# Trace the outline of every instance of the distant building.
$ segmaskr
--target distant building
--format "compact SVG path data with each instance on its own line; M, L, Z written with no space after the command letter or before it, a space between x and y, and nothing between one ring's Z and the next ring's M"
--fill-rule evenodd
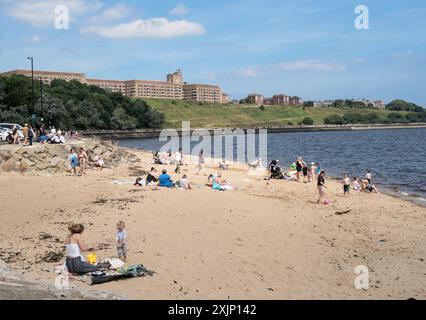
M230 95L226 94L227 93L222 93L222 99L221 103L224 104L229 104L231 103L231 99Z
M293 106L298 106L303 105L303 101L300 97L294 96L289 98L289 104Z
M289 105L290 103L290 97L286 95L282 94L278 94L280 95L275 95L272 97L273 103L273 105Z
M246 97L246 102L249 104L261 105L264 104L264 96L260 94L254 93L253 94L249 94L247 98Z
M83 73L56 72L46 71L34 71L34 77L37 81L42 80L44 84L49 84L56 79L60 79L68 81L75 80L79 81L86 84L86 75ZM31 70L12 70L4 73L0 73L0 76L4 76L21 75L31 77L32 75Z
M183 86L184 100L208 103L219 104L222 102L222 92L220 87L212 85L194 84L184 84Z
M175 100L184 100L200 102L217 103L228 103L230 98L222 93L220 86L207 85L201 84L184 84L183 78L183 74L180 69L175 72L167 75L167 81L141 80L113 80L87 79L84 73L53 72L49 71L34 71L34 76L36 80L41 79L45 84L49 84L55 79L60 79L68 81L75 80L90 85L95 85L107 90L114 92L119 92L127 96L141 98L170 99ZM22 75L31 77L31 70L14 70L0 74L0 76Z
M365 104L366 107L370 107L380 109L385 109L385 102L382 100L378 100L358 99L344 99L346 100L340 99L342 100L326 100L314 101L314 107L320 107L324 108L328 107L332 107L335 102L338 101L344 101L348 100L356 102L360 102L364 104Z

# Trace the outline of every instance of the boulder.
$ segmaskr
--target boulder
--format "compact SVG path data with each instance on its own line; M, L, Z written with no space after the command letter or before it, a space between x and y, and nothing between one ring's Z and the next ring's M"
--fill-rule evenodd
M6 172L10 172L15 170L15 160L11 158L10 158L4 162L2 166L2 170Z
M49 162L49 166L52 167L58 167L59 165L64 166L65 166L65 160L63 158L57 157L52 158Z

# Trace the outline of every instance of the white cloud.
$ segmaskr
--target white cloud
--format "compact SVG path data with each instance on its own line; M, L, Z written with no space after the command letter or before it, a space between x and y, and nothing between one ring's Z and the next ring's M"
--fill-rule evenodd
M87 27L82 29L82 33L93 33L105 38L112 39L152 38L170 38L191 35L200 35L206 32L203 26L200 24L184 20L174 21L170 21L165 18L151 18L153 19L141 20L141 19L126 23L110 26L104 26L96 25Z
M43 39L39 36L37 35L35 35L25 40L26 43L31 44L36 44L42 42Z
M327 62L319 60L298 60L296 61L288 62L284 62L277 65L277 67L283 70L292 71L345 71L347 66L340 64L331 62Z
M122 19L128 17L131 12L132 12L132 8L129 6L121 4L108 8L99 14L94 16L90 18L91 22L96 23L97 23Z
M259 76L258 71L254 68L249 68L251 67L247 68L246 68L238 70L236 73L239 76L249 78L254 78Z
M186 15L190 13L190 9L186 6L184 4L180 3L169 12L170 15Z
M410 50L407 50L402 52L398 52L394 54L393 53L393 57L396 59L398 59L411 56L414 54L414 51L413 51L409 49Z
M56 17L55 8L60 5L66 6L69 10L70 17L72 18L78 15L92 11L98 10L102 7L102 3L97 0L23 0L6 3L5 10L6 15L37 27L47 27L53 25Z

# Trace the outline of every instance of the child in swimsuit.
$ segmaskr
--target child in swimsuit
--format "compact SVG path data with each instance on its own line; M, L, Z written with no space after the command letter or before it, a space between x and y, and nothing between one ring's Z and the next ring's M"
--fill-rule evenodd
M345 174L343 181L343 187L345 197L346 195L349 196L350 188L350 180L347 174Z

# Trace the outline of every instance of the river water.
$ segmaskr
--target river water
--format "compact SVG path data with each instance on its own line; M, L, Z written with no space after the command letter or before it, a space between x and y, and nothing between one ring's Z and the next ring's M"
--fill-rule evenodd
M371 130L336 132L317 132L269 134L267 138L268 144L268 159L279 159L282 167L287 167L301 155L308 162L319 162L322 168L326 169L329 176L341 177L346 172L352 177L364 177L367 169L372 170L374 177L374 184L384 192L410 200L422 206L426 206L426 129L405 129ZM136 140L120 140L119 145L127 147L148 150L160 150L165 143L155 139L140 139Z

